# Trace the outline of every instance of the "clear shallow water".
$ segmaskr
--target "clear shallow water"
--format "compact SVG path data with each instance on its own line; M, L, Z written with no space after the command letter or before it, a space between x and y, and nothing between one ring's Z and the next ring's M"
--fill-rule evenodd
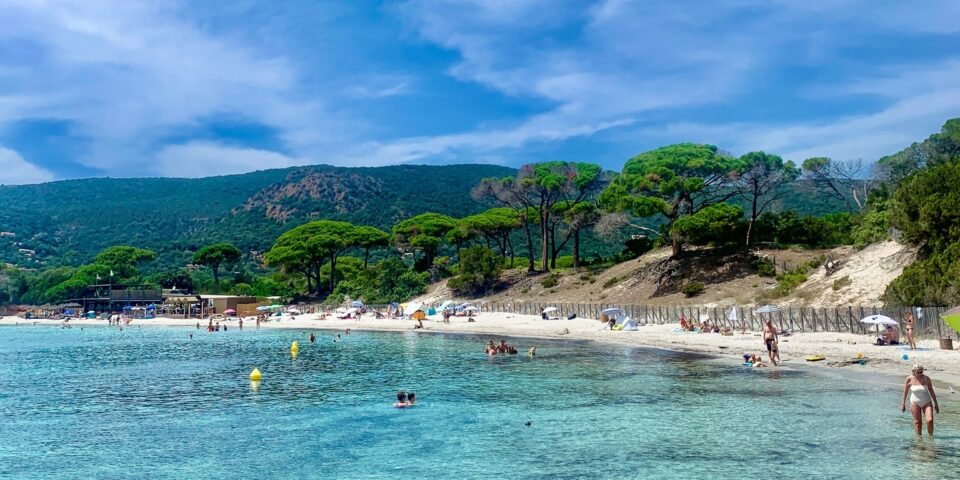
M944 478L960 468L956 415L939 416L937 439L917 442L911 431L909 415L896 411L899 392L894 388L788 371L753 371L683 355L640 349L516 339L522 353L530 343L539 346L536 360L522 355L489 359L482 352L483 337L354 332L335 344L331 333L319 333L317 344L310 345L301 331L250 330L215 333L179 328L108 329L104 328L0 327L0 478L484 478L874 478ZM417 391L420 405L402 411L389 407L398 388ZM255 391L246 376L255 365L265 377ZM290 341L299 340L302 352L295 360L289 356Z

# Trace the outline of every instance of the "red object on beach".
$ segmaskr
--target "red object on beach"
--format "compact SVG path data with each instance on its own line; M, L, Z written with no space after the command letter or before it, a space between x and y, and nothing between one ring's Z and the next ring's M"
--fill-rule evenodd
M236 310L232 309L228 309L224 311L224 315L225 314L229 315L236 314Z

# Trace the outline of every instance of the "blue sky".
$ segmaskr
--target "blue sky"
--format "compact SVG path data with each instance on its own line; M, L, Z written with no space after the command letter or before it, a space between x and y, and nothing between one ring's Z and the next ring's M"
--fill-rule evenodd
M872 161L937 131L946 119L960 115L960 2L949 1L759 0L703 1L558 1L532 0L283 2L231 0L133 2L0 0L0 157L0 184L12 184L95 176L203 176L316 163L355 166L400 164L491 163L514 165L543 160L593 161L613 170L641 151L680 141L713 143L735 154L764 149L798 161L811 156Z

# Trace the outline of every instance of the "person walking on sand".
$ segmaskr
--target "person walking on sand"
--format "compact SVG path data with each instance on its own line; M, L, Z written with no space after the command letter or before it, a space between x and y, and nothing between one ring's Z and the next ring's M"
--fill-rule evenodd
M910 408L914 421L914 427L916 435L922 435L922 424L925 416L928 435L932 436L934 431L934 411L939 415L939 404L930 378L924 374L924 368L918 364L914 364L911 375L906 378L901 401L901 412L905 411L908 391L910 395Z
M904 321L905 331L906 329L907 338L910 350L916 350L915 338L914 337L915 320L912 312L908 312Z
M780 358L778 348L778 333L776 328L772 324L771 320L767 320L764 325L763 330L763 339L768 352L768 356L771 362L774 366L778 366Z

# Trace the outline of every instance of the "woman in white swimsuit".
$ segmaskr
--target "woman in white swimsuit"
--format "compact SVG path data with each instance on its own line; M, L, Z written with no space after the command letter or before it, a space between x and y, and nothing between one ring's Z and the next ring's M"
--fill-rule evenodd
M916 435L922 435L922 423L925 417L928 435L932 436L934 429L934 411L939 414L939 406L931 379L923 373L925 369L920 365L914 364L912 373L906 380L901 403L901 410L905 411L908 392L910 396L910 409L913 416Z

